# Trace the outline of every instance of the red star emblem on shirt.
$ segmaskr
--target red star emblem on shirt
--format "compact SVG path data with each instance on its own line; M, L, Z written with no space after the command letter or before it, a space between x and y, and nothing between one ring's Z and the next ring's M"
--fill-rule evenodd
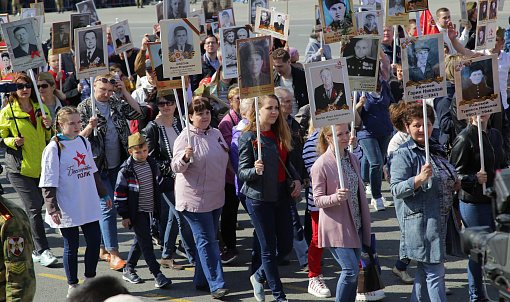
M77 157L72 158L77 161L78 165L78 167L82 165L82 164L85 165L85 159L86 155L85 154L81 154L77 151L76 150L77 156Z

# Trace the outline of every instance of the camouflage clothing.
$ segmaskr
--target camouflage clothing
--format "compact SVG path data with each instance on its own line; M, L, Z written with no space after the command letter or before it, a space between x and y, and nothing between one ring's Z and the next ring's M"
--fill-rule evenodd
M5 301L14 302L33 301L36 289L36 283L34 267L32 259L33 244L30 225L28 217L24 210L12 201L0 197L0 238L2 243L2 247L0 258L0 300Z

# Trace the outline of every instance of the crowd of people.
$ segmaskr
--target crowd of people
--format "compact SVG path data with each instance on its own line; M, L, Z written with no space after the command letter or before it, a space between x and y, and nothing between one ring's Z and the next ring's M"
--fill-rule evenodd
M354 125L340 124L333 127L313 128L305 74L296 58L300 54L285 41L277 40L271 54L275 93L255 98L241 99L237 78L225 79L222 64L222 51L218 36L208 35L201 44L202 73L190 77L191 100L183 102L188 91L156 88L155 71L147 54L149 34L142 37L142 46L116 56L112 36L108 29L110 72L91 81L76 78L72 55L53 56L50 43L45 43L48 65L34 80L25 73L17 73L12 80L17 89L4 99L0 113L0 146L6 150L4 163L8 179L21 199L26 213L7 200L0 201L0 213L6 223L13 214L24 223L24 249L10 242L11 254L23 253L25 284L12 292L30 301L35 295L33 262L48 267L58 262L46 237L45 224L59 229L64 242L63 260L70 300L94 283L98 261L106 261L125 281L136 284L142 281L135 269L142 254L158 289L173 283L161 269L183 270L173 257L177 253L185 256L194 269L193 283L198 291L208 292L218 300L232 292L224 277L223 265L234 264L239 255L236 231L239 203L249 215L254 230L252 245L241 247L252 251L251 273L245 279L251 283L256 301L265 301L265 283L276 301L287 301L278 266L287 264L289 255L294 248L301 268L308 272L310 295L325 298L336 295L336 301L379 300L385 297L382 288L371 292L357 291L361 256L373 243L369 206L378 212L394 206L401 233L399 256L392 271L403 283L414 284L410 301L446 301L445 254L465 257L455 239L462 227L485 226L495 229L491 200L483 194L483 187L492 187L496 170L507 168L510 157L510 138L508 98L510 58L503 28L497 29L495 49L474 52L477 2L467 2L470 23L458 33L452 22L448 7L436 11L437 26L444 39L447 96L426 100L426 113L421 102L403 102L403 71L400 47L394 48L393 27L385 26L377 79L377 91L350 98L356 102ZM456 64L468 58L497 53L502 112L461 120L457 119L454 76ZM320 27L313 27L303 61L309 63L332 59L331 47L323 43ZM481 265L470 258L467 268L470 302L488 301L483 285ZM334 291L327 286L322 275L322 254L327 247L342 270ZM117 217L124 228L133 230L134 236L127 258L119 249ZM80 227L86 240L84 285L78 286L78 252ZM296 207L303 190L307 205L303 221ZM414 35L416 21L398 31L402 37ZM481 125L485 166L481 169L478 129ZM388 181L392 195L382 196L382 181ZM414 278L406 271L411 261L418 263ZM344 188L340 184L336 155L341 160ZM161 247L161 259L156 259L155 244ZM426 160L425 144L429 146L430 161ZM154 33L159 40L159 28L155 24ZM186 105L189 116L180 116ZM262 56L257 48L249 51ZM35 92L39 90L42 108Z

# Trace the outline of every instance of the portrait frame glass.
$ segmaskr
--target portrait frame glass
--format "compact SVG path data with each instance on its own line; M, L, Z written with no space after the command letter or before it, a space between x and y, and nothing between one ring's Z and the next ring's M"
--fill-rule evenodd
M52 33L53 31L52 38L53 54L56 55L58 54L69 53L71 52L72 43L71 36L71 21L66 21L62 22L56 22L52 24ZM56 31L61 25L67 25L67 29L68 31L67 36L67 40L68 42L66 46L57 48L55 45L59 43L56 43L57 38Z
M45 21L45 13L44 2L38 2L36 3L30 3L30 8L32 8L36 9L36 16L44 16L44 23Z
M261 96L274 93L273 68L270 53L272 38L271 36L262 36L245 39L240 39L236 41L237 45L237 51L240 94L241 99ZM256 77L252 71L254 65L258 70ZM252 67L247 67L251 65Z

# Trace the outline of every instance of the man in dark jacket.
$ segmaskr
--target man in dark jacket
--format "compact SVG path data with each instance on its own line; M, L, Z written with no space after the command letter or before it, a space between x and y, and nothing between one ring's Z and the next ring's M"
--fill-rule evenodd
M192 89L193 91L197 89L201 80L205 78L210 77L214 74L219 67L220 63L217 54L219 47L218 41L216 37L212 35L210 35L205 38L204 45L205 53L201 56L202 66L202 74L199 74L191 76L192 80Z

